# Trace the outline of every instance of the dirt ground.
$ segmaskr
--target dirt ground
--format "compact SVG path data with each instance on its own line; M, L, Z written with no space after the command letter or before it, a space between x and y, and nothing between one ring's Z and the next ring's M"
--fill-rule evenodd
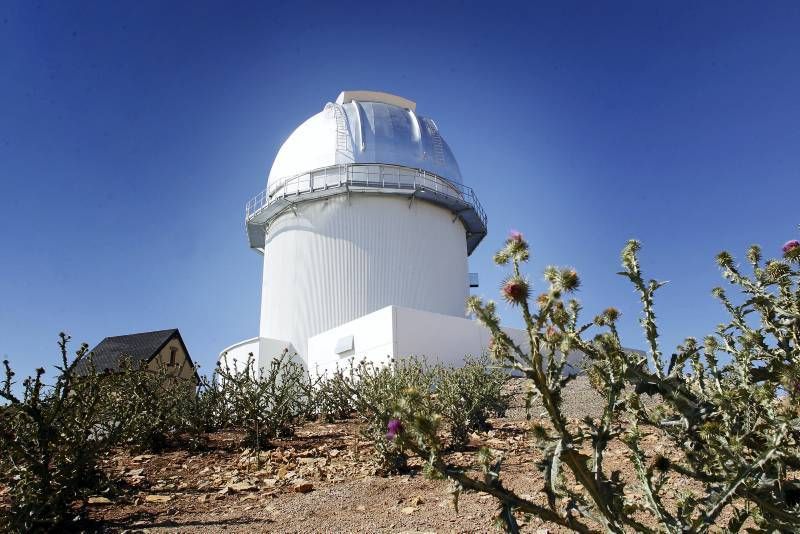
M388 532L401 533L498 532L492 523L498 507L490 496L471 493L461 495L458 513L453 508L447 481L428 479L421 473L419 461L412 461L411 473L399 476L379 477L370 461L371 445L359 437L358 424L350 420L333 424L311 423L301 427L294 438L275 442L274 447L260 454L239 448L240 432L217 433L209 436L209 448L198 452L175 450L155 455L118 452L103 459L103 467L112 478L121 481L118 494L91 498L90 517L101 521L105 532L303 532ZM504 418L492 420L492 429L474 436L471 448L463 452L451 454L448 459L463 466L471 465L479 442L505 455L501 476L506 486L544 505L543 480L534 463L541 457L527 429L521 395L516 395L515 406ZM576 419L599 413L600 401L582 377L571 385L564 404L568 415ZM618 442L606 455L607 468L620 470L625 480L633 477L633 468ZM569 531L534 518L522 519L523 531L540 534ZM649 454L675 454L656 434L644 437L644 445ZM691 486L678 478L667 485L668 500ZM652 519L644 516L639 519L652 524Z

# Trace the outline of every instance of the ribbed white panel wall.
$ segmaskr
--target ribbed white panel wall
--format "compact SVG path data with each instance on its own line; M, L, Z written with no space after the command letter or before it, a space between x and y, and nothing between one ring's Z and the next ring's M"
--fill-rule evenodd
M400 306L464 317L467 293L467 258L464 226L448 210L417 200L410 203L408 199L389 195L352 194L349 198L345 195L298 205L296 213L288 211L271 224L265 242L260 337L290 341L303 358L307 357L307 341L309 337L390 305Z

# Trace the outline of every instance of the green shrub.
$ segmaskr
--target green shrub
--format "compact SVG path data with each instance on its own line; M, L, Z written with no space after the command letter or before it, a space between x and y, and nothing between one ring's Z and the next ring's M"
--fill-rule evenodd
M412 357L396 361L388 359L385 365L377 365L370 362L362 361L353 366L347 374L343 374L339 386L344 388L344 395L350 394L358 415L363 424L362 435L373 444L376 464L381 472L386 473L400 472L406 469L407 456L391 437L387 437L387 426L394 413L394 405L405 390L416 390L432 393L436 373L422 359ZM431 395L425 395L424 406L420 404L419 409L431 409L432 403Z
M188 432L192 437L190 444L197 444L197 435L204 425L198 418L197 386L193 380L178 378L164 365L152 371L143 365L124 360L118 373L100 375L98 378L105 384L105 394L99 407L101 427L110 440L134 449L161 450L171 441Z
M784 246L784 259L762 262L760 249L754 246L746 253L753 275L745 275L726 252L717 257L724 278L741 292L741 302L735 304L720 287L713 291L731 317L701 343L688 338L668 360L662 355L653 305L654 294L664 283L643 279L637 255L639 244L631 240L622 252L623 276L630 280L642 302L642 321L649 355L624 350L616 328L619 313L610 307L587 324L579 323L580 304L566 297L581 284L574 269L549 267L544 272L549 287L531 304L530 285L519 268L529 257L528 246L520 234L514 232L494 258L499 265L512 264L512 275L502 284L502 297L520 309L531 344L522 348L501 330L494 303L471 297L468 307L493 334L492 355L502 366L523 374L544 408L550 425L533 424L532 431L545 455L537 465L545 481L546 506L504 488L500 475L500 461L485 448L478 456L483 475L480 479L442 460L436 415L419 409L420 393L410 390L398 402L394 413L397 443L428 460L430 468L453 481L456 501L460 490L476 490L495 496L499 505L498 519L509 531L518 532L517 513L530 514L577 531L706 532L712 529L738 532L748 520L765 532L800 532L800 481L790 472L800 464L800 271L800 243L793 241ZM573 349L586 355L590 381L605 399L602 417L586 417L580 425L568 420L562 409L566 356ZM612 441L622 445L638 478L627 483L604 463L605 455ZM643 448L643 436L653 433L670 443L669 456L654 455ZM692 481L673 499L665 499L670 477L682 477ZM654 405L643 402L643 396L656 396L661 402ZM725 509L729 520L722 525L720 516ZM631 499L631 493L640 493L644 500ZM566 473L575 483L566 483Z
M215 370L210 379L205 376L201 377L194 407L194 412L196 416L196 422L193 426L197 431L212 432L232 426L234 417L232 405L227 395L227 391L222 385L219 378L219 373Z
M20 398L12 390L14 374L5 360L5 375L0 395L8 403L0 411L0 483L10 489L11 508L0 512L0 530L22 532L54 530L72 520L76 514L70 507L73 501L100 490L103 480L97 467L98 454L109 444L104 437L93 431L98 425L100 412L97 408L105 392L103 384L93 375L76 380L73 375L74 368L87 354L87 345L81 346L72 362L67 361L69 336L61 333L59 342L62 360L55 383L51 388L43 383L45 370L41 368L23 382L24 391Z
M325 376L318 379L315 384L313 402L316 413L322 420L330 423L351 417L356 408L355 401L351 392L346 386L347 376L343 370L337 369Z
M491 416L503 416L508 408L508 395L504 394L503 388L510 376L506 371L490 365L487 357L475 358L468 357L462 367L453 368L447 367L439 367L434 370L435 378L435 392L433 406L436 413L441 414L443 420L448 426L451 448L460 449L466 445L470 433L479 430L487 430L487 419Z
M394 416L396 403L405 395L414 392L416 400L414 408L417 413L437 414L436 428L445 430L449 435L450 448L460 449L467 443L470 432L487 427L487 419L492 415L502 415L507 408L508 398L502 391L509 374L503 370L488 366L486 358L468 358L463 367L449 367L428 364L424 359L410 357L395 361L390 359L383 366L363 361L357 364L347 373L338 371L327 385L336 391L336 398L348 399L364 424L362 434L374 445L376 462L383 473L403 471L406 467L407 457L386 427Z
M271 438L293 435L295 426L307 418L311 410L312 386L302 365L294 361L285 350L282 355L272 360L268 368L257 369L251 353L243 369L231 368L226 364L217 368L221 390L222 406L219 410L225 411L230 419L230 424L247 429L247 444L256 448L264 447Z

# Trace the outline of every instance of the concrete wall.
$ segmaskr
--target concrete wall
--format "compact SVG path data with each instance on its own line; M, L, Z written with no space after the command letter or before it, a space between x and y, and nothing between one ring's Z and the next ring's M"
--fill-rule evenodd
M310 338L308 342L308 369L313 374L323 375L328 371L338 368L346 368L354 361L365 360L376 363L383 362L394 356L393 337L393 324L394 318L393 307L388 306L377 311L324 332ZM353 336L353 350L338 354L334 351L338 341L345 336Z
M487 329L474 320L407 308L388 306L378 311L309 338L308 361L311 372L321 374L338 367L345 368L355 361L367 360L376 363L384 363L389 358L400 358L413 355L422 356L430 361L456 366L461 365L467 355L480 356L488 347L489 333ZM353 335L353 350L338 355L334 350L339 339ZM524 331L515 329L504 329L516 342L524 346L526 335Z
M463 317L467 293L467 257L464 225L447 210L422 201L383 195L354 194L349 197L344 195L298 205L296 212L288 211L271 224L265 240L260 337L287 340L305 358L308 354L308 338L391 305Z

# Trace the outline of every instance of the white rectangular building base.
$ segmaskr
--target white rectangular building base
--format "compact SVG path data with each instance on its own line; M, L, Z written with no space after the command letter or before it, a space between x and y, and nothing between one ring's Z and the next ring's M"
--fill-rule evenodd
M466 355L479 356L487 350L490 338L488 329L471 319L394 306L389 306L309 338L307 364L311 374L323 375L328 371L345 368L364 360L378 364L386 362L388 358L401 358L411 356L425 357L428 361L455 366L462 365ZM526 334L524 330L504 328L511 338L520 345L526 345Z

